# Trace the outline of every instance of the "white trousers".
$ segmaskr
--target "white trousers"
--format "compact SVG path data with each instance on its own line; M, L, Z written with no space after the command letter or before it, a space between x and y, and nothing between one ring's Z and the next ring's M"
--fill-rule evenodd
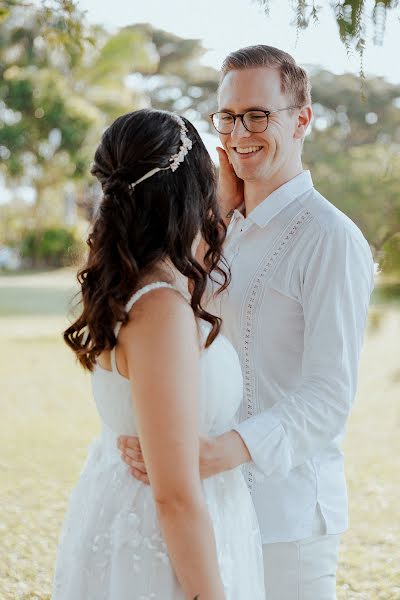
M336 600L336 575L340 535L327 535L322 515L318 506L313 525L312 537L291 542L264 544L263 548L266 600Z

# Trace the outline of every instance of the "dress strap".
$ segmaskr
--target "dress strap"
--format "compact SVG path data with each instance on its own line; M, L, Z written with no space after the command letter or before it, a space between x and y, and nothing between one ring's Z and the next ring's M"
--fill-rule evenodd
M126 304L125 309L127 313L130 311L135 302L136 302L145 294L155 289L162 288L168 288L173 289L179 292L179 289L172 285L166 282L160 281L151 283L145 286L134 293ZM115 345L111 350L110 354L112 371L117 372L116 359L115 353L116 347ZM122 324L121 320L115 324L114 330L114 334L116 338L117 338L120 331Z

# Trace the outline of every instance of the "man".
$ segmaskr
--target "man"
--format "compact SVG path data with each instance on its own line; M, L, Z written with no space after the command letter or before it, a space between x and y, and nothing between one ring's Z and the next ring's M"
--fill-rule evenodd
M220 193L222 208L231 215L224 253L231 265L232 283L226 292L209 300L208 309L223 317L223 331L239 352L244 378L244 399L237 428L215 438L201 440L200 470L203 478L243 464L259 520L263 543L267 600L331 600L336 597L335 586L340 534L347 528L347 497L341 445L349 412L355 395L358 364L373 284L373 262L368 244L357 227L314 189L309 171L303 171L301 156L304 138L312 116L309 78L288 53L267 46L253 46L231 53L224 61L218 95L219 109L212 117L223 147L220 151ZM120 450L137 478L148 481L137 438L121 438Z

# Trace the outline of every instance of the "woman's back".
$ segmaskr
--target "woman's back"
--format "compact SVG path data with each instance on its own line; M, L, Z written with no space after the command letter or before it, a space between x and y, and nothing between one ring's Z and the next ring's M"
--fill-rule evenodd
M231 428L242 398L242 378L239 360L233 347L224 336L220 335L211 346L201 351L200 358L201 370L202 374L199 395L199 406L200 434L209 435L217 435ZM103 430L116 439L119 435L138 434L129 379L119 372L116 362L116 346L110 351L111 365L111 371L97 364L92 377L92 387L94 399L101 419ZM134 304L145 294L155 289L168 288L176 290L174 286L162 281L149 284L135 293L127 304L126 309L128 313ZM210 328L206 322L199 320L198 325L200 337L200 342L203 347ZM118 337L121 324L117 324L115 331Z

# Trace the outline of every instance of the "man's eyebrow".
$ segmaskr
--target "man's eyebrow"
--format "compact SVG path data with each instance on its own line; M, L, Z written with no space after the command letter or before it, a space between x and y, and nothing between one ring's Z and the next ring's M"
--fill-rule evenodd
M267 111L269 110L264 107L256 106L252 106L254 107L249 107L244 109L242 112L243 113L251 111L257 111L269 112ZM223 107L224 108L220 108L218 112L221 112L234 113L234 111L232 109Z

